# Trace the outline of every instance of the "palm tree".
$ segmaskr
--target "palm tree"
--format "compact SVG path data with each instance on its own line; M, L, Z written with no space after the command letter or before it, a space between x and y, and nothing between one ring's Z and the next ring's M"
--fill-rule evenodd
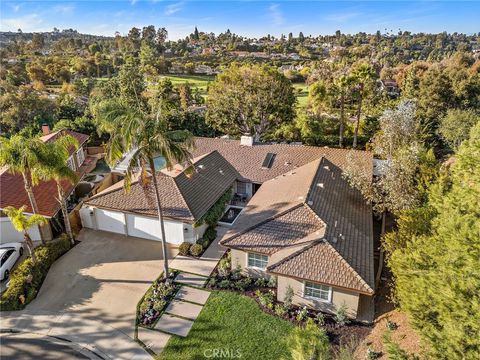
M40 139L36 138L27 139L19 135L15 135L9 139L4 137L0 137L0 166L6 166L11 174L21 174L23 179L25 190L28 196L33 213L38 215L39 211L33 190L33 186L37 184L39 180L36 169L45 161L43 152L44 144ZM40 237L43 244L45 244L43 233L41 228L39 228Z
M27 206L23 206L19 209L9 206L2 210L9 218L11 222L15 229L19 232L23 232L25 244L26 244L28 249L34 265L36 264L36 259L34 251L33 241L28 233L28 230L35 225L42 225L47 223L47 219L41 215L35 214L30 216L26 216L24 212Z
M67 234L73 246L74 243L74 238L70 223L69 216L66 204L66 196L62 184L62 180L66 180L73 184L75 184L78 180L78 176L75 171L68 167L67 163L70 156L69 149L74 148L78 148L78 141L73 137L69 135L63 135L56 140L56 141L45 144L46 158L48 163L41 166L38 170L38 176L44 181L53 180L56 182L58 195L57 199L60 205L64 220L65 228Z
M99 105L98 112L100 128L110 133L110 140L107 146L107 161L112 165L122 159L125 153L132 153L125 175L125 191L129 191L133 175L136 171L140 169L140 181L147 186L151 179L155 193L158 216L161 228L161 236L164 264L164 278L168 279L168 264L165 231L162 206L156 175L156 171L153 157L162 156L165 160L167 168L171 168L175 163L191 163L193 143L193 137L190 132L182 130L176 131L169 131L160 110L153 114L147 114L138 107L133 108L115 100L110 100Z
M356 122L354 131L353 148L357 148L357 140L360 121L362 107L362 103L364 98L367 87L372 83L375 78L375 72L372 66L369 64L364 63L359 66L352 71L352 76L357 85L357 89L358 100L356 118Z

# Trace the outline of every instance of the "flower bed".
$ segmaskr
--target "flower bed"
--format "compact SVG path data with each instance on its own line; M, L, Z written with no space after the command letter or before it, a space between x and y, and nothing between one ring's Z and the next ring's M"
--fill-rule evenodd
M298 326L304 326L306 322L309 318L313 319L316 323L326 331L332 344L339 345L349 341L354 338L361 339L367 336L371 327L351 320L347 318L347 312L345 307L338 307L336 314L327 314L305 307L300 307L292 304L293 296L293 290L288 291L283 303L277 300L276 287L276 282L273 276L269 280L262 278L254 279L243 274L239 268L231 270L231 262L229 252L227 252L218 264L207 283L207 287L218 290L225 290L239 292L255 299L261 309L266 313L289 321Z
M163 278L163 274L156 280L152 284L140 301L137 307L137 324L141 326L153 328L155 325L157 320L162 314L169 303L174 297L180 286L176 284L173 281L177 273L174 271L169 274L169 276L166 282Z
M40 246L34 249L37 261L34 266L30 257L26 258L11 274L9 285L8 289L2 294L0 301L0 310L4 311L15 310L21 310L30 302L35 298L51 266L54 262L71 248L70 240L64 236L59 239Z

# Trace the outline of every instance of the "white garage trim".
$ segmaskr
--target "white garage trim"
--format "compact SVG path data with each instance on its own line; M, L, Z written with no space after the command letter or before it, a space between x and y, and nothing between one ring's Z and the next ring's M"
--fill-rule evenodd
M98 230L100 230L122 234L126 234L126 230L125 217L124 213L101 209L95 207L94 211Z

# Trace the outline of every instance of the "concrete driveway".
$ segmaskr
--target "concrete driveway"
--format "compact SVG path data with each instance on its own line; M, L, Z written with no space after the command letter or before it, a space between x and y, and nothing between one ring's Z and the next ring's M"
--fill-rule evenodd
M28 311L55 313L62 313L75 320L99 322L120 331L133 338L136 307L138 302L152 282L158 277L162 270L162 250L160 242L152 241L124 236L105 232L83 229L78 238L81 242L55 263L50 270L36 299L26 307ZM168 258L172 259L178 252L174 247L168 247Z

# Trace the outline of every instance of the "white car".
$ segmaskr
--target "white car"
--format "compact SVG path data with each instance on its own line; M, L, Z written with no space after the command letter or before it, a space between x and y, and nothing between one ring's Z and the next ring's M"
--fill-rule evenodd
M7 243L3 244L0 244L0 280L4 280L8 279L11 270L17 261L23 253L23 245L20 243Z

